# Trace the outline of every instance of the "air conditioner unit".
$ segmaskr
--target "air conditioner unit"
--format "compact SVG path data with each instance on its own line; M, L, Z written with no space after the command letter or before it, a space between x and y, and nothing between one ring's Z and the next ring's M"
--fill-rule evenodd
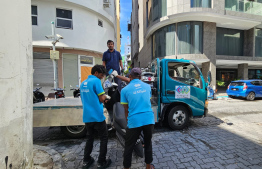
M109 8L110 6L110 1L108 0L103 0L103 4L104 8Z

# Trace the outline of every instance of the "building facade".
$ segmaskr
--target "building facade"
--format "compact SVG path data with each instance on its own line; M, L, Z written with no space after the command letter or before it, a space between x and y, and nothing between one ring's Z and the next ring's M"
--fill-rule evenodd
M65 88L65 96L73 96L70 86L76 87L91 74L91 68L96 64L102 64L102 58L103 54L107 49L107 40L113 40L115 43L115 47L119 52L120 48L120 26L119 22L120 16L120 8L119 4L120 0L91 0L87 1L83 0L66 0L62 1L58 0L32 0L31 3L32 30L34 66L34 86L38 84L43 87L41 90L46 96L53 91L50 90L54 87L54 73L52 60L50 58L50 50L52 50L52 40L44 38L46 36L52 34L51 21L55 22L55 34L58 34L64 37L56 45L56 50L59 51L59 58L57 61L57 65L58 87Z
M0 100L1 113L0 124L0 168L25 169L33 169L33 113L32 107L33 101L32 92L33 88L32 84L33 81L32 76L33 72L32 55L32 31L30 13L31 0L16 1L16 2L8 0L1 0L0 5L1 24L0 35L1 36L0 43L0 93L1 91Z
M172 58L193 60L201 69L205 77L210 69L212 75L212 83L214 86L217 80L223 81L227 84L231 81L237 79L241 79L262 78L262 1L260 0L180 0L133 0L133 6L131 24L131 33L132 37L131 42L132 49L131 56L136 66L146 67L154 58Z

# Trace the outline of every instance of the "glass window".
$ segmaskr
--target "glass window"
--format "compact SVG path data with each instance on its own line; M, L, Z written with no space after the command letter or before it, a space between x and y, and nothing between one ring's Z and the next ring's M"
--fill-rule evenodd
M202 83L199 71L198 70L195 66L189 63L184 63L178 62L180 63L173 62L169 62L168 65L168 69L169 75L172 79L188 85L200 88L202 88Z
M37 17L38 13L37 10L37 6L32 5L31 8L31 13L32 25L38 25L37 21Z
M73 29L72 18L72 12L71 10L59 9L57 7L56 12L56 27L59 28L64 28Z
M173 24L164 27L156 31L153 36L153 43L152 47L153 51L153 59L159 57L163 57L173 55L175 55L175 24Z
M262 30L260 29L255 29L255 56L258 57L262 57Z
M243 44L244 40L243 35L244 37L244 32L241 30L230 29L224 28L217 28L216 43L216 54L219 55L224 55L239 56L243 56Z
M147 12L146 10L147 16L147 26L149 26L151 24L152 20L152 0L147 0L146 7Z
M199 54L203 53L203 29L202 22L180 22L182 23L178 23L178 31L177 29L178 35L178 54Z
M162 17L167 15L167 0L155 0L151 1L153 2L153 12L152 17L153 15L153 21L154 21Z
M211 5L212 1L210 0L191 0L191 8L196 7L211 8Z

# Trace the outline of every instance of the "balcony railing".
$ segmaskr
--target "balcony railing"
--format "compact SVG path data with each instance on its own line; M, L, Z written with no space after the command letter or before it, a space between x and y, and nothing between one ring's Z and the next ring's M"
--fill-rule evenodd
M258 2L256 2L249 0L225 0L225 9L228 10L240 12L251 14L257 15L261 15L262 17L262 3Z

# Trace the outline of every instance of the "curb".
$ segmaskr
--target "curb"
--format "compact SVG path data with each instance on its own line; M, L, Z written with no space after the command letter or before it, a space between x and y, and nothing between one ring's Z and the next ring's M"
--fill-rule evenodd
M56 151L55 150L48 147L36 145L33 145L33 149L40 150L41 150L47 153L48 154L49 154L53 161L54 165L53 164L53 169L59 169L64 168L65 164L64 166L64 163L62 159L62 156Z

